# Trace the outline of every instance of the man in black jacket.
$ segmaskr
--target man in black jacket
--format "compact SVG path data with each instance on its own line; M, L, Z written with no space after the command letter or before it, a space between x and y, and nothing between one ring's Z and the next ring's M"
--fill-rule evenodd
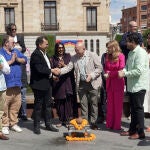
M46 37L42 36L41 36L36 39L36 48L34 52L32 53L30 61L31 75L30 81L30 85L33 91L35 100L34 105L34 133L36 134L40 134L40 118L42 109L44 111L43 116L44 114L44 118L46 129L51 131L58 132L59 130L52 126L51 117L51 98L52 94L51 83L51 78L53 70L51 68L49 60L46 54L46 50L48 47L48 41Z

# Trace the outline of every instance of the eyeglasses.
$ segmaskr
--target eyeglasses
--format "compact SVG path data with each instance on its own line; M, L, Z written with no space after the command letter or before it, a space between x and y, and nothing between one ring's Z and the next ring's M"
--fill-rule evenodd
M16 31L18 29L11 29L11 31Z
M7 41L7 43L10 43L15 44L15 42L13 41Z

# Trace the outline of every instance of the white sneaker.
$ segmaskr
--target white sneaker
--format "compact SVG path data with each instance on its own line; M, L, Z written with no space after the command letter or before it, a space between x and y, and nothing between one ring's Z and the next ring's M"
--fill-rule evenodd
M16 132L22 132L23 130L17 125L15 125L11 127L11 131L12 130Z
M2 133L6 135L9 135L9 127L2 127Z

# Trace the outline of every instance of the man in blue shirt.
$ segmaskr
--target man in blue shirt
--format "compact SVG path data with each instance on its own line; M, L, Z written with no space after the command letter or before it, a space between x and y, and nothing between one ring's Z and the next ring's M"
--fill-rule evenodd
M27 58L17 49L14 48L14 38L8 35L6 35L3 37L2 46L3 46L0 50L0 54L5 58L8 63L10 67L10 74L6 75L5 74L5 79L7 88L6 93L6 106L5 106L3 118L2 117L3 126L2 130L3 134L9 134L9 127L11 127L11 129L17 132L21 132L23 130L17 125L18 121L18 114L21 104L21 85L22 87L21 76L22 74L20 65L23 64L25 64L27 62Z

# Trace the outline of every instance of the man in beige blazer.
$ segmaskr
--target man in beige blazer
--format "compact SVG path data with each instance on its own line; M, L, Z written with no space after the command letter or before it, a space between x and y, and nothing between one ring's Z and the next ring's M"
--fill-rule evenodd
M91 124L91 128L93 129L97 129L97 125L98 111L98 90L101 85L101 74L102 68L100 62L100 60L97 54L93 52L87 51L83 42L78 42L75 46L75 50L76 54L72 56L71 60L69 64L63 68L59 69L57 68L55 71L55 72L58 76L59 73L60 75L65 74L72 70L74 67L76 79L76 86L77 96L79 99L81 104L81 108L82 118L88 119ZM88 104L90 101L90 112L88 110ZM88 113L91 113L89 115L90 117L90 121L88 118Z

